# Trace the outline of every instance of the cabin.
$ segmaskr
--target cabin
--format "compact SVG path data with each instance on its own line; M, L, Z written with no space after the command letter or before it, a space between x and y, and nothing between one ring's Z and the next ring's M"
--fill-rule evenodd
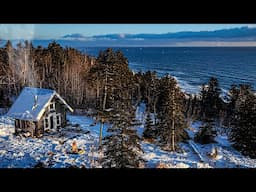
M67 111L73 112L73 110L67 103L56 91L49 89L35 88L29 87L25 87L22 91L19 96L11 107L7 114L7 115L15 120L15 134L22 133L29 133L33 137L42 137L46 131L58 131L61 127L65 127L67 122L66 115Z

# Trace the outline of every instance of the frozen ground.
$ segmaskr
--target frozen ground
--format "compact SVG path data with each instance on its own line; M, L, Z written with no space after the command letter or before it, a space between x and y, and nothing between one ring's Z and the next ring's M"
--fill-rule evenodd
M181 151L180 153L173 152L169 152L162 150L157 146L153 144L145 142L142 142L142 147L144 151L143 158L147 161L146 166L152 168L156 167L162 164L163 165L168 168L256 168L256 159L252 159L248 157L242 155L232 147L226 135L218 135L215 139L216 143L203 145L194 142L193 139L201 124L201 122L193 122L191 126L187 131L191 139L186 143L180 143ZM137 118L142 124L138 129L138 133L141 137L144 127L143 124L145 123L146 113L145 114L146 105L142 103L138 107L136 113ZM217 149L217 155L214 159L209 156L213 148ZM152 114L152 119L154 118Z
M219 136L215 139L217 143L203 145L193 142L195 141L190 140L186 143L180 143L180 147L182 148L182 152L178 153L174 152L169 152L161 150L158 146L145 142L141 142L145 153L144 157L147 161L147 167L156 167L160 164L164 164L166 168L256 168L256 159L252 159L248 157L242 155L231 146L226 136ZM199 122L194 122L192 125L190 130L188 130L190 137L194 138L194 134L198 131L198 129L201 123ZM215 158L211 158L209 155L216 146L218 154Z
M4 116L0 117L0 168L33 168L39 163L46 167L57 168L80 167L92 168L97 167L101 167L98 161L103 155L99 154L97 149L98 145L99 124L94 124L94 120L88 117L82 116L77 116L69 115L68 118L70 123L74 125L78 123L79 127L74 126L70 126L57 133L48 134L41 138L27 138L13 135L14 130L13 121ZM141 142L144 152L143 157L146 161L145 167L148 168L162 167L169 168L251 168L256 167L256 160L244 156L232 148L226 136L217 136L215 144L202 145L195 143L192 139L187 142L189 143L180 143L181 153L163 151L157 146L153 144L145 142ZM137 118L143 123L145 118L145 105L140 105L141 109L137 109ZM76 141L78 148L84 150L83 154L70 154L71 146L74 141ZM191 138L193 138L198 129L200 122L194 122L188 132ZM213 147L217 148L218 154L214 160L208 155L211 151ZM138 132L140 136L143 131L143 124L138 128ZM103 130L103 135L106 135L107 126L105 126Z
M90 126L95 122L91 119L84 116L68 116L68 118L72 124L80 124L80 128L70 126L62 130L61 132L48 134L42 138L26 138L13 135L14 129L13 122L5 117L0 117L0 168L9 168L13 167L18 168L32 168L40 162L46 167L58 168L67 167L84 167L88 168L93 167L101 167L96 163L99 155L97 152L98 138L99 125ZM72 142L76 141L78 148L84 150L84 154L70 154Z

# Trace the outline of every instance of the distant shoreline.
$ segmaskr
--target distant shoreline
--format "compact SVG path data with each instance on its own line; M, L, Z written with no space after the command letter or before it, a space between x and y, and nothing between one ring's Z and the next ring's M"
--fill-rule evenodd
M50 40L31 40L34 46L38 46L47 47L49 43L55 41L61 45L61 46L65 46L72 47L77 49L86 48L104 48L109 47L116 48L120 47L125 48L160 48L198 48L219 48L217 47L224 48L226 47L229 48L235 47L240 48L255 48L256 46L256 41L234 41L236 42L228 41L180 41L174 42L170 41L166 42L165 41L158 43L160 42L153 42L155 41L150 42L146 41L140 42L118 42L118 41L114 43L112 41L110 42L100 42L72 40L48 39ZM26 40L11 40L11 43L12 41L14 48L19 42L23 42ZM7 40L0 39L0 47L2 47L6 44Z

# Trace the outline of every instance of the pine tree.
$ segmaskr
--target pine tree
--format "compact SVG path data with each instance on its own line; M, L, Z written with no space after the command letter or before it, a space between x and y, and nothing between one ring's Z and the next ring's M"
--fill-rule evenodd
M253 158L256 158L256 150L255 152L256 144L256 98L255 94L252 89L251 86L247 85L240 85L240 88L238 98L235 104L235 109L233 117L231 126L232 126L230 137L230 139L233 143L233 146L244 154L249 156Z
M3 91L0 90L0 107L2 108L4 105L4 96Z
M201 106L200 104L201 111L200 109L201 118L200 118L203 122L204 124L196 135L195 138L196 141L202 143L209 143L214 142L214 139L216 135L216 131L214 128L214 124L219 118L220 111L222 108L222 101L220 97L221 90L220 90L218 81L215 77L211 77L207 85L202 85L201 92Z
M155 139L156 135L156 132L155 127L151 118L151 115L149 111L147 111L146 122L145 120L145 125L143 133L143 138L148 139Z
M138 125L135 120L134 113L133 114L128 110L123 107L127 105L119 103L120 108L117 113L113 114L111 120L112 126L108 129L109 135L104 138L104 146L106 147L105 156L103 164L103 167L126 168L135 168L139 167L143 160L140 156L141 156L142 150L139 141L140 140L137 134L135 127Z
M184 129L186 127L184 114L183 107L183 98L184 96L177 84L176 80L167 75L160 80L160 85L159 87L161 91L159 96L158 109L158 121L159 119L158 128L158 134L160 141L161 145L172 150L176 150L176 147L178 142L186 140L188 136Z
M64 51L62 47L55 41L54 41L48 45L48 49L50 53L51 61L51 72L49 73L49 77L50 77L48 82L50 88L57 90L57 92L61 93L63 87L61 86L62 82L62 80L61 76L63 72L64 58Z
M202 85L201 92L201 120L210 119L217 120L219 116L219 112L222 106L222 101L220 97L221 90L220 90L218 81L216 78L212 77L211 77L207 85Z
M227 125L225 126L231 127L232 119L232 118L234 115L235 111L236 103L239 97L239 93L240 91L238 86L236 85L231 85L231 87L228 93L228 99L227 97L228 103L226 107L225 114L224 125Z
M189 121L193 121L194 120L199 119L200 115L200 100L199 100L197 95L191 94L187 94L185 98L184 105L185 110L186 108L185 115L186 119Z
M216 134L213 128L212 122L211 121L209 122L204 122L203 126L201 126L198 132L195 136L195 141L202 144L206 144L210 143L215 142L214 139L216 135Z
M116 105L115 101L122 97L129 92L129 97L133 97L132 95L135 89L135 79L133 74L128 66L128 61L120 51L116 51L116 52L109 48L104 51L100 52L95 65L91 68L89 72L89 76L88 80L91 87L96 89L96 96L97 104L96 108L99 110L112 108Z
M138 124L135 120L134 109L132 105L133 101L134 82L134 77L128 66L128 61L120 51L114 51L111 49L107 49L99 54L95 68L92 70L96 70L96 76L100 81L99 95L100 103L99 112L106 114L108 111L107 119L111 125L108 129L109 134L103 139L103 143L105 156L103 160L103 167L109 167L123 168L126 167L139 167L141 160L140 155L141 149L137 132L135 128Z

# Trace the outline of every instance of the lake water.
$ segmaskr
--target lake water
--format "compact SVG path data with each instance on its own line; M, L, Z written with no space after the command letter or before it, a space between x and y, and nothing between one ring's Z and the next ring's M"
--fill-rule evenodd
M142 71L144 72L148 70L156 71L159 76L162 76L168 73L175 77L184 91L191 93L197 93L200 89L200 85L207 82L211 76L217 77L221 87L224 92L228 90L232 84L250 83L255 90L256 86L256 47L192 47L188 48L182 47L175 47L151 48L130 47L128 48L114 48L114 50L120 49L128 59L130 68L135 71ZM106 49L101 47L93 48L81 48L82 51L94 56L98 55L99 50L103 50Z

